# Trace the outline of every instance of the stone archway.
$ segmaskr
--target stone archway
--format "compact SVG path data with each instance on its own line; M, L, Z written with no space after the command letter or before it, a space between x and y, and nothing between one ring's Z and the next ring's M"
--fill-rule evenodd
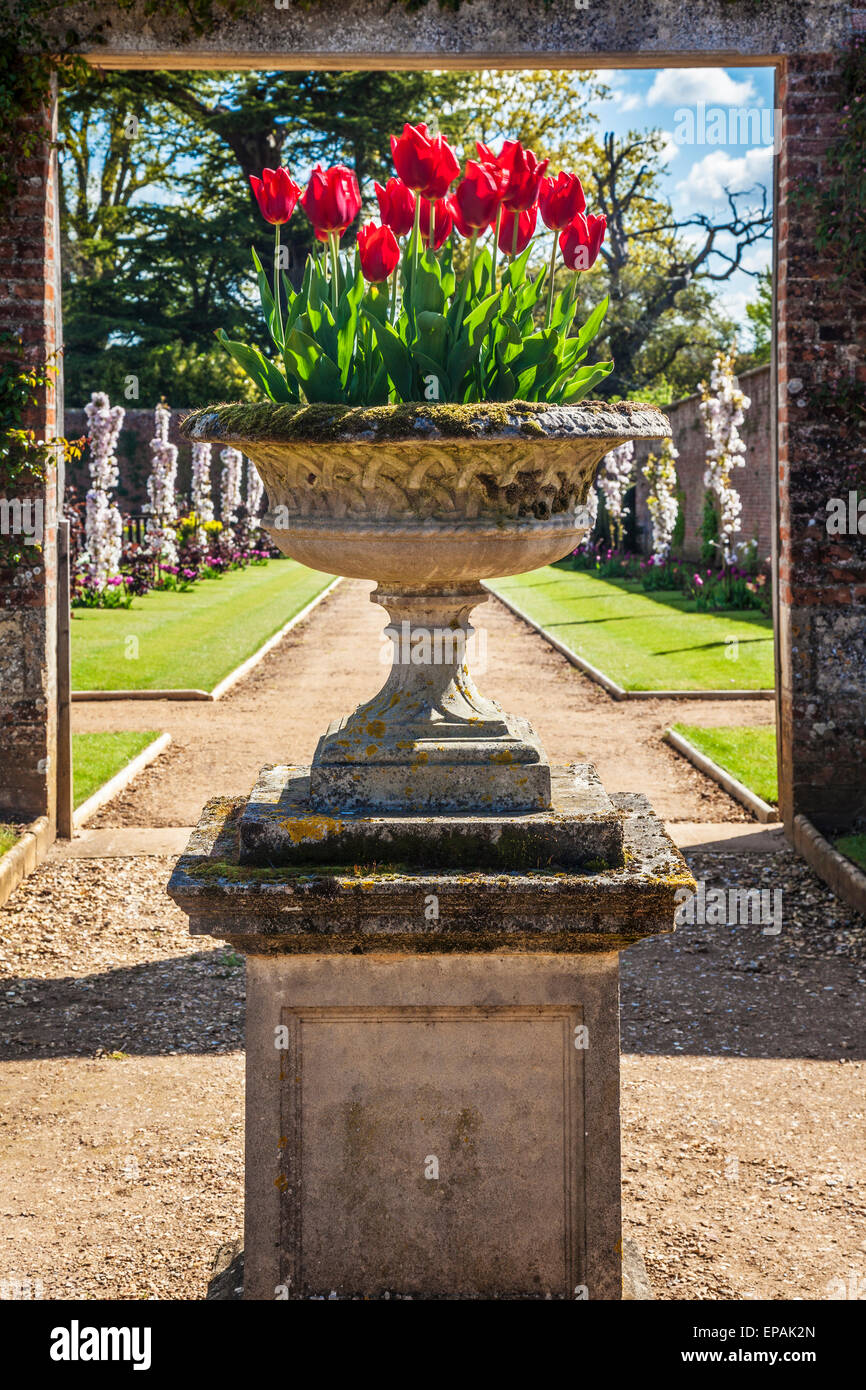
M780 803L787 831L793 837L798 816L826 831L852 824L866 812L866 697L866 622L856 606L866 597L866 563L857 537L830 537L823 524L829 499L848 496L854 461L822 404L834 383L863 381L866 369L856 363L857 349L866 339L866 310L834 280L831 258L814 250L814 200L795 198L798 188L820 185L838 116L841 62L854 33L866 34L866 0L829 0L819 8L808 0L711 0L696 13L671 0L585 9L565 0L544 7L521 0L472 0L453 13L431 5L412 15L374 0L325 0L307 11L277 1L257 15L227 23L206 37L183 38L174 20L148 19L104 7L106 42L87 51L89 61L108 67L559 67L775 65L783 129L776 169L776 470L775 525L777 705L780 753ZM21 818L54 814L56 751L55 610L56 488L50 479L44 492L45 562L2 582L0 664L0 764L5 769L0 811ZM0 328L19 332L35 359L60 343L54 157L48 147L21 162L19 190L0 240L5 282L0 293ZM54 431L59 413L56 395L46 395L32 422L42 436ZM100 17L100 6L66 6L62 24Z

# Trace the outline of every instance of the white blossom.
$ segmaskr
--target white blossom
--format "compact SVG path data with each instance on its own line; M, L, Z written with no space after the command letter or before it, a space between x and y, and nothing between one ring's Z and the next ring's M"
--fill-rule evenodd
M110 407L108 395L95 391L85 409L89 431L91 455L89 467L92 485L86 494L85 547L81 559L93 587L100 589L119 575L122 546L122 526L120 512L110 499L110 491L118 484L118 463L115 452L118 437L126 412L121 406Z
M144 509L148 512L147 539L150 552L163 565L175 565L178 559L175 526L177 519L177 510L175 490L177 470L177 447L168 442L168 430L171 417L170 410L163 402L155 407L155 436L150 445L152 457L151 472L147 482L149 502Z
M191 493L191 509L196 518L196 538L198 546L203 546L206 540L205 523L214 520L214 515L210 472L212 447L209 442L197 442L192 445Z
M649 485L647 503L653 526L652 560L654 564L662 564L668 558L674 530L678 516L677 477L675 462L679 455L670 439L663 439L658 457L651 452L642 471Z
M225 549L229 549L234 541L234 527L238 519L238 510L241 504L241 487L243 454L232 446L228 446L219 453L222 462L221 483L221 511L220 518L222 525L220 540Z
M598 485L604 495L606 511L610 521L617 544L621 546L623 521L628 514L628 509L624 504L625 496L634 481L633 469L634 446L632 441L626 441L607 454L597 479Z
M751 402L740 388L733 369L734 359L731 353L718 352L713 361L709 386L703 383L700 410L709 444L704 482L706 487L713 492L718 500L720 517L718 541L726 567L732 562L735 552L733 537L740 528L742 508L740 497L731 480L733 468L744 466L746 447L738 432Z

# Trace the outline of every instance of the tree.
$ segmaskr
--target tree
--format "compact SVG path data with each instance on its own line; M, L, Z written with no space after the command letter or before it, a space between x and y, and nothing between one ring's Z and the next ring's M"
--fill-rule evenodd
M631 132L621 143L607 133L592 165L587 192L588 203L607 217L607 236L600 255L606 274L588 276L588 293L594 301L604 293L611 295L606 342L598 348L612 357L616 367L605 383L606 394L634 395L663 378L674 385L677 393L693 390L708 368L719 341L731 338L731 329L714 304L713 289L743 267L746 250L770 234L772 217L766 189L753 189L745 193L727 192L728 212L717 219L704 212L676 220L670 203L660 190L662 138L659 132Z
M738 371L743 371L749 368L769 362L771 355L773 323L773 305L772 272L767 268L759 272L757 279L757 293L755 299L746 304L746 314L751 325L754 343L752 350L738 357L737 364Z
M253 244L266 264L272 255L271 229L262 221L247 176L282 160L302 183L313 163L343 161L356 167L369 205L375 204L373 182L392 173L389 137L406 120L420 120L456 94L465 76L383 72L177 73L94 73L85 84L61 95L62 216L67 398L72 404L99 388L132 403L167 397L175 404L195 405L209 398L248 394L249 383L213 339L216 327L268 349L252 271L250 248ZM300 210L285 229L290 272L296 279L315 240L310 224Z

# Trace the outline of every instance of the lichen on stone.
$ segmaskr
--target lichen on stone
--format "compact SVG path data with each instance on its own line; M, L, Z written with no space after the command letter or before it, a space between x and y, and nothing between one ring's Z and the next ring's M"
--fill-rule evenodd
M575 407L518 401L460 404L415 402L367 407L353 407L336 404L221 403L194 411L181 423L181 433L189 439L219 442L321 442L331 440L417 440L420 434L436 438L542 437L559 433L554 420L592 422L594 417L614 423L621 417L625 434L632 433L637 425L646 433L648 412L661 433L670 426L657 407L630 402L582 402Z

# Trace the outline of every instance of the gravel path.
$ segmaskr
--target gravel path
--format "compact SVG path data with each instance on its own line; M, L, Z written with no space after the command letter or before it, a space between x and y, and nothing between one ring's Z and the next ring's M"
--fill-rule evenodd
M189 938L186 919L165 896L169 857L49 859L0 911L0 1075L6 1099L0 1119L0 1198L5 1244L0 1277L38 1280L45 1297L201 1299L215 1252L242 1232L244 960L216 942ZM695 874L710 886L783 889L783 931L770 937L758 927L692 926L632 948L622 958L624 1231L636 1239L660 1299L826 1298L831 1281L866 1275L864 1227L864 921L841 906L804 865L785 849L771 853L687 852ZM119 702L73 705L75 729L160 728L173 733L170 752L100 814L94 825L155 827L193 824L209 795L246 793L266 760L308 761L328 720L371 695L382 683L382 610L368 602L369 585L345 582L225 700L214 704ZM614 703L501 605L492 600L475 615L487 630L489 670L478 676L480 686L535 722L552 760L593 760L609 791L643 790L667 822L744 821L743 810L661 742L663 729L680 718L708 724L771 722L773 706L762 701Z
M349 711L376 692L384 680L391 646L381 639L387 615L367 598L372 585L346 580L225 699L211 704L141 701L77 703L72 706L75 730L160 729L173 734L170 750L88 824L95 826L172 826L196 823L203 803L213 794L246 795L265 761L307 762L331 719ZM491 599L475 613L479 631L486 629L487 671L476 676L481 689L495 696L507 710L527 715L535 725L552 761L594 761L608 792L643 790L665 821L748 820L746 811L661 742L666 726L683 719L708 724L773 722L773 705L765 701L678 701L614 702L496 600Z
M41 1279L45 1297L202 1298L216 1250L242 1231L243 961L220 945L188 938L185 918L164 895L170 858L46 861L0 912L0 966L6 978L0 1002L0 1068L5 1101L0 1128L0 1201L5 1241L2 1276ZM634 946L623 956L623 1147L625 1228L639 1242L658 1298L823 1298L830 1280L866 1273L863 990L866 930L788 850L770 855L692 855L692 869L709 884L784 887L784 924L779 937L764 936L758 927L683 927L676 935Z

